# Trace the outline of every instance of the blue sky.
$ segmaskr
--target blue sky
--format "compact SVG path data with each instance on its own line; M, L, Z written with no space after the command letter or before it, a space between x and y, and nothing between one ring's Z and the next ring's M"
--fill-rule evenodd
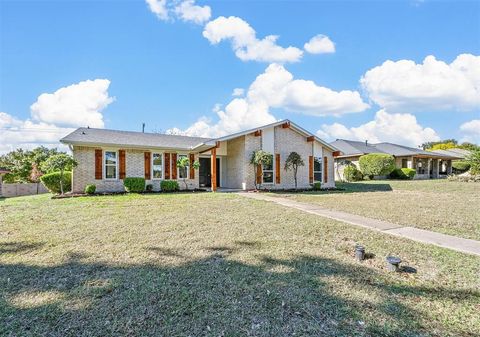
M183 1L149 0L154 7L143 1L1 1L0 5L0 141L0 152L40 144L57 145L56 140L76 127L87 125L114 129L140 130L142 121L146 123L146 131L162 131L211 136L254 126L275 119L288 118L329 140L340 138L368 139L372 141L395 141L416 147L422 141L451 138L480 142L480 2L476 1L220 1L187 1L183 13L179 8ZM328 43L313 53L307 51L304 44L317 34ZM261 43L267 35L278 35L278 40L267 46ZM233 98L232 93L235 88L245 89L243 94ZM239 57L234 49L246 52L249 56ZM428 55L435 57L423 63ZM289 54L285 48L294 47Z

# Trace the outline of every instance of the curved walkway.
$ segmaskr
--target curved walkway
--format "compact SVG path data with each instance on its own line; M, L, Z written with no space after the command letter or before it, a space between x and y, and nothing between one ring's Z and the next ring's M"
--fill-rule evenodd
M300 202L282 197L273 197L260 193L254 193L242 192L238 195L258 200L273 202L287 207L294 208L309 213L355 225L382 232L388 234L395 235L424 243L433 244L445 248L461 252L480 256L480 241L462 238L407 226L400 225L340 211L329 210L313 204Z

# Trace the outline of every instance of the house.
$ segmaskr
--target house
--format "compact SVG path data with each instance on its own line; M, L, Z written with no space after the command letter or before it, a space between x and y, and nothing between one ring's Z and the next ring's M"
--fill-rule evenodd
M253 189L256 182L261 184L262 188L275 189L288 189L294 187L293 171L284 171L285 160L290 153L294 151L300 154L305 163L305 167L300 167L297 174L299 188L309 188L313 182L320 182L322 188L331 188L335 186L333 157L337 149L289 120L283 120L271 124L214 139L184 136L87 128L80 128L63 138L61 142L69 146L78 164L73 171L72 191L83 192L87 184L95 184L98 192L124 191L123 180L126 177L145 177L147 184L152 184L153 190L160 191L160 182L165 179L180 180L179 185L184 189L183 178L187 183L189 188L210 188L214 191L219 187L227 189ZM249 161L253 152L261 149L272 154L272 166L265 166L256 171ZM201 167L197 170L192 167L181 169L175 163L183 156L189 158L190 162L198 160Z
M463 158L458 154L433 152L386 142L382 143L371 144L367 142L354 141L341 139L338 139L330 144L339 149L342 153L335 157L335 178L340 181L343 176L342 168L346 162L350 162L359 167L359 159L361 155L372 153L384 153L394 156L397 168L412 168L416 170L416 174L414 179L432 179L444 177L452 173L452 161Z

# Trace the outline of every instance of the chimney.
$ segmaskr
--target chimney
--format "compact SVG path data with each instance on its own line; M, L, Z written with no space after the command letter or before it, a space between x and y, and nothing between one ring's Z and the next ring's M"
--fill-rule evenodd
M145 127L145 123L142 123L142 133L144 133Z

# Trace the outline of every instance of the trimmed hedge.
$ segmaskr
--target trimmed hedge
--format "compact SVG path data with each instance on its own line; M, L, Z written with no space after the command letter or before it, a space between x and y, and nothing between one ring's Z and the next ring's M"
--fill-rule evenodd
M390 173L389 177L392 179L401 179L405 180L410 179L410 180L413 179L416 174L416 170L415 169L407 168L396 168L395 170Z
M469 162L462 160L457 160L452 162L452 168L454 169L458 172L465 172L469 170L471 165L470 164Z
M369 153L371 154L364 155L359 158L360 171L364 174L362 175L372 178L375 176L383 176L388 175L396 168L395 164L395 160L393 156L388 154L378 153Z
M314 191L318 191L321 190L321 182L316 182L312 184L312 188Z
M92 184L88 184L90 185L86 185L85 189L85 193L88 194L94 194L96 190L96 185Z
M42 183L50 192L58 194L61 193L60 186L60 172L53 172L44 175L40 177ZM63 175L63 189L65 193L71 190L71 185L72 175L70 171L65 171Z
M172 192L179 191L179 185L177 181L175 180L164 180L162 181L160 186L162 191L165 192Z
M124 186L126 191L132 193L139 193L144 191L145 189L145 179L141 177L128 177L124 179Z
M344 169L343 173L344 179L348 182L360 181L363 180L363 175L357 168L354 164L348 164Z

